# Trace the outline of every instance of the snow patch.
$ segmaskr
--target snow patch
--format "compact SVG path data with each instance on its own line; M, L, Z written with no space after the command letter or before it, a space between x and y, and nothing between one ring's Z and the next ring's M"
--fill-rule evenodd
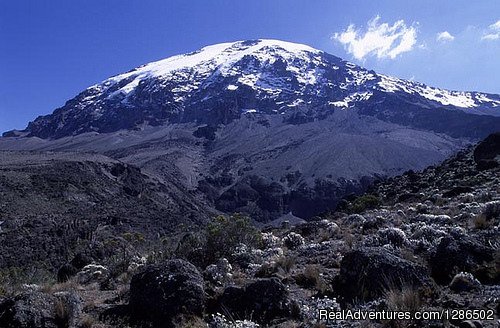
M365 101L369 99L373 94L370 92L364 92L358 93L358 92L350 95L339 101L333 101L335 102L330 101L329 104L330 105L337 107L346 108L352 107L354 106L356 102Z
M449 91L447 90L430 87L420 83L403 80L383 75L378 75L382 78L378 83L378 85L383 91L390 92L402 91L409 94L417 94L425 98L439 103L443 105L449 105L464 108L473 108L479 106L478 102L482 103L487 102L494 106L500 104L500 101L496 101L489 98L483 94L476 94L469 92Z

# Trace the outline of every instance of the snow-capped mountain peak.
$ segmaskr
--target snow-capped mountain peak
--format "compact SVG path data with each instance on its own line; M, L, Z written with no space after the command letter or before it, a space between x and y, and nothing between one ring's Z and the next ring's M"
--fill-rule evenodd
M40 117L30 124L25 132L29 135L50 138L77 134L94 131L105 132L134 127L141 124L160 125L175 122L194 121L200 123L225 124L243 115L254 114L282 115L283 119L295 123L325 118L336 110L351 110L370 115L381 115L390 119L407 119L419 113L394 113L408 105L414 110L430 108L447 111L500 116L500 96L474 92L459 92L433 88L420 83L381 75L306 45L276 40L249 40L207 46L195 52L171 57L144 65L125 73L114 76L88 88L50 115Z
M305 45L276 40L257 40L253 41L240 41L229 43L224 43L208 46L194 52L171 57L144 65L129 72L112 77L93 87L106 86L110 86L126 79L133 79L118 91L126 95L133 90L142 80L150 78L165 78L177 72L188 71L194 71L198 75L203 76L216 69L220 74L227 75L231 73L232 66L246 56L252 56L259 61L272 64L279 58L289 61L300 59L307 61L311 60L311 55L320 53L320 51L311 47Z

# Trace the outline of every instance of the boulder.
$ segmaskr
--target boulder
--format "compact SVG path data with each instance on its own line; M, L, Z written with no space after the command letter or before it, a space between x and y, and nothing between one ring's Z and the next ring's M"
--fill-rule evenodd
M481 283L471 274L466 272L462 272L456 275L455 275L451 282L449 286L452 291L459 292L470 291L477 290L481 288Z
M79 270L92 263L92 258L86 254L82 253L77 253L73 258L70 263L72 266Z
M483 245L471 237L467 237L455 238L451 236L447 236L442 238L435 248L431 252L428 262L431 270L431 275L438 284L449 284L456 273L463 271L468 272L473 272L477 269L479 265L485 262L491 262L493 259L493 249Z
M277 318L293 317L299 312L294 303L289 298L289 294L287 288L276 278L268 278L255 281L244 287L239 287L231 286L226 288L218 301L219 305L220 311L228 311L237 318L246 319L252 319L261 323L268 323Z
M341 301L349 303L357 301L366 301L373 300L384 295L384 292L391 288L400 288L404 286L411 286L417 288L432 284L425 267L419 265L399 257L391 253L387 248L379 247L365 247L347 252L340 263L340 272L336 279L335 286Z
M202 316L205 304L205 294L202 275L195 266L190 263L179 259L168 261L162 264L156 265L145 266L140 272L133 276L130 287L130 308L133 319L139 322L150 322L154 325L162 324L162 327L172 327L174 318L179 315Z
M15 297L4 300L0 305L0 327L19 328L57 328L57 327L53 313L54 306L56 300L54 296L39 292L32 293L22 294Z
M474 156L474 160L479 170L485 170L497 167L499 164L498 156L500 156L500 132L497 132L490 135L476 146L473 156Z
M0 327L13 328L48 328L71 327L76 327L78 321L82 310L82 304L81 300L76 294L67 292L59 293L52 295L37 291L35 292L24 293L4 300L0 303Z

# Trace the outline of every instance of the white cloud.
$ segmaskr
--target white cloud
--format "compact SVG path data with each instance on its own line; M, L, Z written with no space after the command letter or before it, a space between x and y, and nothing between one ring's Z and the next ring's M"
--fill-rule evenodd
M498 31L500 31L500 21L499 19L496 23L492 24L489 26L491 30L492 29Z
M452 41L456 38L447 31L442 31L444 32L437 33L436 38L437 41L444 42Z
M490 25L489 27L482 37L481 40L496 40L500 38L500 20L498 20L498 21Z
M483 35L481 39L484 40L496 40L500 38L500 34L498 33L493 33L489 34Z
M341 43L349 54L353 55L356 59L361 60L368 56L375 56L380 59L387 58L393 59L405 52L412 51L416 43L417 31L414 26L407 26L403 20L396 21L392 26L387 23L380 23L380 16L377 16L368 22L366 32L356 28L352 23L345 31L333 35L332 39Z

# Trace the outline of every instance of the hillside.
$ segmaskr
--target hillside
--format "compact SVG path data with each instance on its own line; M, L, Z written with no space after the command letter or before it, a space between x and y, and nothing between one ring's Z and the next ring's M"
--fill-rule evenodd
M175 243L164 242L144 248L132 238L123 250L123 257L102 259L86 254L78 254L58 271L59 284L38 281L38 285L19 285L15 291L4 271L4 298L0 298L0 324L9 327L39 327L40 322L69 323L74 325L106 327L208 327L218 328L243 327L497 327L499 318L500 226L500 161L499 134L489 137L476 147L465 150L438 165L383 181L373 186L368 194L344 199L336 212L325 213L313 221L292 227L285 221L281 227L257 231L241 216L214 218L205 230L186 234ZM437 311L442 314L444 309L481 310L491 319L452 319L372 321L339 320L326 322L318 319L319 309L378 311ZM64 308L64 318L58 311L51 312L51 307Z

